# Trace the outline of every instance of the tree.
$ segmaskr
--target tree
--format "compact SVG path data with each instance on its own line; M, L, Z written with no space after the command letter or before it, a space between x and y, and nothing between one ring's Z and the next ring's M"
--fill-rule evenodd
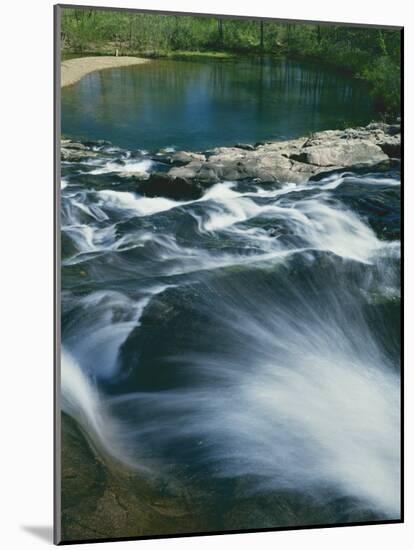
M224 43L223 22L222 19L218 17L217 22L218 40L218 42L222 47Z
M264 47L264 21L262 20L260 20L260 49L263 53Z

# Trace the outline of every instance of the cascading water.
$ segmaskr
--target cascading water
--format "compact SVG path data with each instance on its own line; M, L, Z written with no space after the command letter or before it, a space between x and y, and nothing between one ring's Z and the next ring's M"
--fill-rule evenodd
M361 509L383 519L399 517L399 385L399 174L397 170L339 172L305 185L248 182L223 182L206 189L201 199L182 201L140 195L138 182L130 174L143 176L157 164L143 151L137 158L114 148L106 158L63 163L62 202L62 408L77 420L100 450L130 467L156 469L158 475L190 476L199 485L213 484L216 501L222 500L231 480L241 482L244 495L295 494L319 503L346 500L349 517Z

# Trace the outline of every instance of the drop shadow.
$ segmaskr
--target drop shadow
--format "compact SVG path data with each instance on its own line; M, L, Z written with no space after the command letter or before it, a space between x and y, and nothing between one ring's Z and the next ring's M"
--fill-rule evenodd
M46 542L53 544L53 526L21 526L21 529Z

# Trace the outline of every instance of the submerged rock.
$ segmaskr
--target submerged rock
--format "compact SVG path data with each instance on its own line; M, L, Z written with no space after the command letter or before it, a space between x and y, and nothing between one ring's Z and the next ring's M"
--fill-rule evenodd
M61 484L62 497L61 504L61 533L63 541L96 540L117 537L133 537L180 533L206 530L206 525L200 505L201 491L188 483L172 476L167 480L153 474L149 475L137 470L133 470L110 460L93 447L80 426L74 419L62 413Z

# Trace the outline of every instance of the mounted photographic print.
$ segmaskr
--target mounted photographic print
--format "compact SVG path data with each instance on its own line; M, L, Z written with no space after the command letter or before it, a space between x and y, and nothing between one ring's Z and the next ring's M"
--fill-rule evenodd
M401 401L401 72L402 28L210 15L155 12L63 5L55 7L56 287L55 440L55 543L67 543L402 522Z

